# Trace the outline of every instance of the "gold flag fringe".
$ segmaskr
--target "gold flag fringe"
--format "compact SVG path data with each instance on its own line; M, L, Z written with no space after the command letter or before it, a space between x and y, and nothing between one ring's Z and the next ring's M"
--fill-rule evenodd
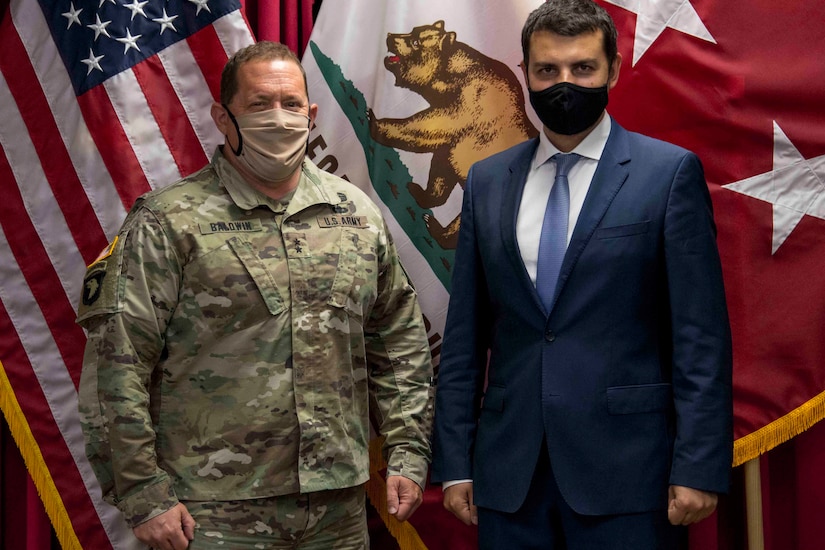
M761 455L800 434L825 418L825 391L771 423L747 435L735 440L733 466L738 466Z
M10 428L10 432L20 451L27 469L30 474L63 550L83 550L73 528L67 511L44 460L43 456L20 407L4 368L0 361L0 407Z
M366 485L367 497L378 512L388 530L398 543L400 550L427 550L426 546L413 526L408 522L400 522L393 516L389 514L386 499L386 482L380 471L387 467L381 451L384 438L379 437L371 439L369 448L370 466L370 478Z

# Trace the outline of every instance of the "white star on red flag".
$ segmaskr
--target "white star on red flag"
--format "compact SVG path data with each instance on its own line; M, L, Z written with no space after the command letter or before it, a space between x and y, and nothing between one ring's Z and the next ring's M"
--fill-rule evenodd
M825 220L825 163L825 154L808 160L804 158L775 121L773 122L774 138L773 169L768 172L754 176L723 186L724 188L771 203L773 207L773 223L772 254L775 254L801 220L805 214Z
M647 51L667 27L712 43L717 43L707 29L689 0L605 0L606 2L623 8L637 14L632 65L636 64L643 54Z

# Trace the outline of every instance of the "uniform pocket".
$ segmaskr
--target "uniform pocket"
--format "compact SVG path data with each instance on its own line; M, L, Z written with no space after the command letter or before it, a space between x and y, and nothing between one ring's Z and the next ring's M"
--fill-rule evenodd
M371 291L374 293L374 287L366 278L366 264L370 262L369 257L375 258L367 243L361 241L363 231L342 229L338 260L329 298L327 303L331 306L345 310L349 314L356 318L359 322L363 320L365 304Z
M275 282L272 276L258 255L253 249L251 244L237 237L232 237L227 242L234 253L243 265L250 276L253 280L269 311L272 315L276 315L284 311L286 307Z

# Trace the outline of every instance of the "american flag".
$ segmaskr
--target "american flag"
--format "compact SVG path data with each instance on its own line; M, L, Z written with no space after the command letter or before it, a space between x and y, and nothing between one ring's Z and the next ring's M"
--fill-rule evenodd
M74 322L85 267L107 246L134 201L142 193L173 182L205 165L221 138L209 116L210 105L219 95L220 72L229 55L254 40L236 0L11 0L0 22L0 404L44 501L63 548L129 548L136 544L116 509L101 502L99 488L86 458L76 408L85 334Z

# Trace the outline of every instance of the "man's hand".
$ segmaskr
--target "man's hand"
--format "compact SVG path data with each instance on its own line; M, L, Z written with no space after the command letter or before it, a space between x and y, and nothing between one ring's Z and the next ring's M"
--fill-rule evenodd
M137 526L133 530L136 537L142 542L155 550L185 550L194 536L195 521L183 504L178 503L175 507Z
M712 514L717 505L718 497L716 494L682 486L672 485L669 489L669 495L668 518L671 524L676 525L688 525L698 522Z
M473 484L469 482L454 484L443 491L443 504L446 509L451 512L463 522L467 525L478 525L478 519L477 509L473 502Z
M406 521L420 505L423 501L423 494L422 490L417 483L405 477L396 475L387 477L387 498L388 510L390 514L395 516L400 521Z

